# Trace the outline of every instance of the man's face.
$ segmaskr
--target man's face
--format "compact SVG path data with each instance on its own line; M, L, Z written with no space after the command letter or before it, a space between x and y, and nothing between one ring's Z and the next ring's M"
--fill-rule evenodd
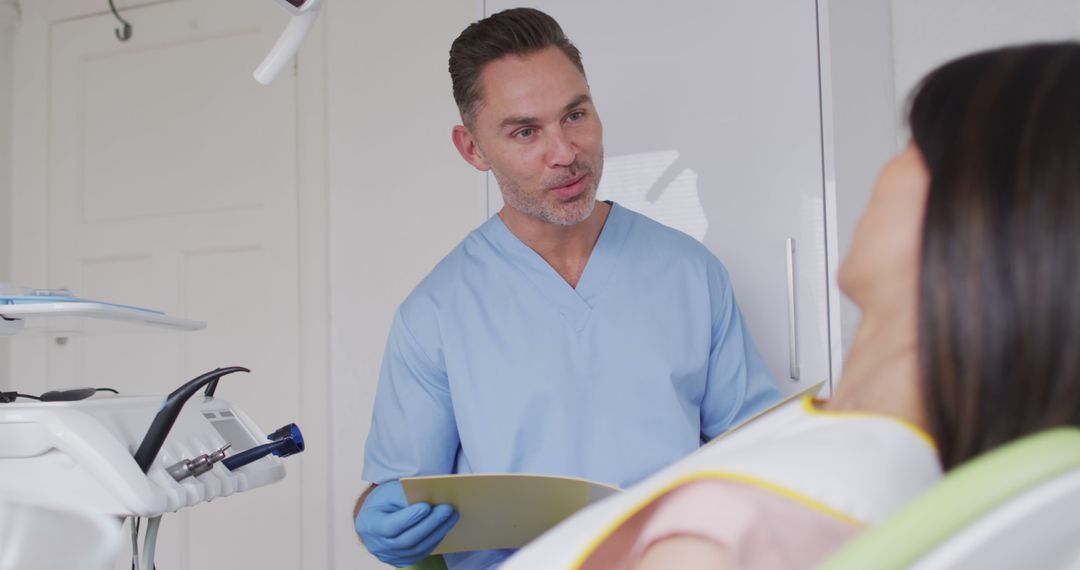
M566 226L576 224L588 218L593 209L603 166L602 125L593 105L586 79L563 52L553 46L527 56L508 56L487 64L480 76L482 99L469 133L476 146L474 157L465 159L481 170L492 170L499 184L506 204L516 211L551 224Z

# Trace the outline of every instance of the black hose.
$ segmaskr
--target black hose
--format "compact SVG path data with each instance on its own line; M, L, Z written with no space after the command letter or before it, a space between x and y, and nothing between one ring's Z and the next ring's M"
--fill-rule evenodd
M193 395L204 385L234 372L250 372L248 368L240 367L219 368L201 375L189 381L169 394L150 426L134 456L136 462L144 473L147 473L175 422L184 404Z

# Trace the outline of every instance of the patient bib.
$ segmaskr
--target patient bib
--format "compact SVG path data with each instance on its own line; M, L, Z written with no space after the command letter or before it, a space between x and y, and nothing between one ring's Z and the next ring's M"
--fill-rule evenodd
M623 493L580 511L527 546L503 565L503 569L577 568L613 530L655 499L689 481L712 478L738 482L771 492L858 527L877 523L937 481L943 474L933 440L919 428L888 416L857 412L829 412L816 409L810 397L790 402L721 437Z

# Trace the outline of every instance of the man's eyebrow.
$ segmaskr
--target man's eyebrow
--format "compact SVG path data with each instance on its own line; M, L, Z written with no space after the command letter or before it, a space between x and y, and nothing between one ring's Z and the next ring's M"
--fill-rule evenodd
M538 123L541 119L531 116L510 116L502 120L499 125L500 130L510 127L534 124ZM591 102L591 97L587 94L581 94L575 98L562 109L567 112L587 102Z
M523 116L512 116L503 119L500 123L499 128L501 130L507 127L535 124L540 121L537 117Z
M564 107L564 111L569 111L587 102L591 102L591 97L587 94L581 94Z

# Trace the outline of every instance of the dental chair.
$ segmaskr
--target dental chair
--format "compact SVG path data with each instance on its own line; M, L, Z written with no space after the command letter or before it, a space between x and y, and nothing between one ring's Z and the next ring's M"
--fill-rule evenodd
M915 569L919 570L958 569L1080 569L1080 428L1062 427L1027 436L984 454L954 469L940 482L881 524L867 530L845 546L821 566L818 570Z
M412 566L407 567L403 570L447 570L447 567L441 555L431 555Z

